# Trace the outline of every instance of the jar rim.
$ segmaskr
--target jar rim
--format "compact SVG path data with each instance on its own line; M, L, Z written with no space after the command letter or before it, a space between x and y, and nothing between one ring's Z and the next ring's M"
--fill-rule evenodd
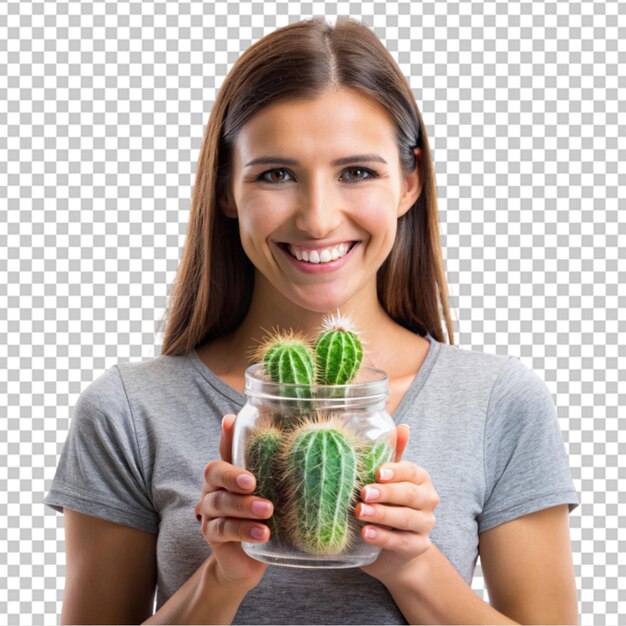
M269 396L279 399L293 400L295 396L288 391L310 388L311 392L311 398L332 398L337 399L345 396L347 400L363 399L374 400L389 397L388 376L386 372L375 367L361 366L357 378L357 382L346 384L334 384L330 385L320 384L309 385L294 383L280 383L268 380L262 376L263 370L263 363L255 363L247 368L245 372L245 387L244 392L248 395L268 397Z

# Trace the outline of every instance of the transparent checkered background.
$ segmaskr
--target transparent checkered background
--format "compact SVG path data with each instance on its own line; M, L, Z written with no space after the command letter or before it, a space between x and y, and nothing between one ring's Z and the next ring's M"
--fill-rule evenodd
M157 331L184 241L196 159L216 90L240 53L273 29L312 15L351 15L372 27L401 65L424 116L435 158L442 233L458 345L465 348L518 356L545 380L553 394L581 505L570 517L582 624L616 624L626 613L626 541L618 539L618 527L626 527L626 470L617 460L626 453L626 434L618 428L626 404L624 366L626 325L619 316L626 308L625 234L626 150L618 148L626 139L626 3L616 2L276 2L21 2L0 3L0 562L0 621L8 623L57 624L65 577L63 518L43 505L80 391L115 362L143 360L158 355L162 336ZM479 566L474 583L475 592L487 599Z

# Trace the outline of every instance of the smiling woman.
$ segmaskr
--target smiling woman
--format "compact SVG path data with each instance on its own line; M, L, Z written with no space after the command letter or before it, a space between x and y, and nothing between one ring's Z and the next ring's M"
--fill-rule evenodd
M237 330L249 310L256 282L261 279L240 237L241 216L235 221L237 203L244 212L252 195L268 202L297 198L303 213L302 201L331 210L324 193L351 194L353 206L371 191L394 186L394 194L401 194L402 177L409 176L419 180L420 190L413 205L396 224L397 233L389 254L377 270L376 291L383 309L405 328L421 336L430 333L438 341L454 341L441 250L434 170L424 124L408 84L393 58L370 29L355 20L339 18L334 28L321 19L305 20L286 27L252 45L237 61L223 84L212 111L201 149L186 246L172 294L163 347L164 354L181 354ZM279 243L319 245L343 243L332 233L317 231L300 232L293 242L287 238ZM277 242L269 242L278 258ZM328 211L321 219L335 219ZM328 96L320 107L320 95ZM333 210L338 208L336 195Z
M291 24L264 37L242 55L225 79L210 116L199 157L185 248L173 289L161 355L141 363L121 363L109 369L81 393L47 504L66 515L67 579L62 620L83 623L295 623L574 623L578 621L567 513L578 504L551 394L544 382L516 358L455 348L440 239L434 170L424 124L410 88L390 54L367 25L342 17L332 26L319 18ZM364 340L364 362L387 372L390 392L386 407L396 423L396 457L378 469L373 482L363 487L353 511L365 541L381 550L375 562L361 568L294 571L253 560L242 550L241 542L268 542L275 502L258 495L255 475L231 462L234 417L247 401L243 391L249 351L275 326L312 336L325 314L338 310L352 319ZM484 603L470 588L479 552L491 603ZM156 589L156 613L149 610Z

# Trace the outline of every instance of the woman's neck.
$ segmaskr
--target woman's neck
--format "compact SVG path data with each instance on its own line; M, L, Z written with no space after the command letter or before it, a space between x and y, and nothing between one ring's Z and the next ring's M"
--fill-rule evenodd
M249 309L241 325L229 335L220 338L201 351L202 357L218 375L231 376L242 376L246 369L251 363L251 352L275 329L298 331L313 339L319 331L324 313L300 307L269 286L262 279L255 281L255 289ZM425 341L395 322L383 308L378 299L374 282L357 293L341 307L339 312L350 317L360 334L364 348L364 363L384 370L393 376L414 368L409 363L416 358L411 355L416 347L424 348ZM327 313L336 314L336 310Z

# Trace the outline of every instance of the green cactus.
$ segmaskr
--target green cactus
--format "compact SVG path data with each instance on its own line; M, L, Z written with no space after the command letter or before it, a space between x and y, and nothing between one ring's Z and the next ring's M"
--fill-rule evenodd
M384 440L380 440L372 445L364 447L359 457L360 463L359 480L360 486L377 483L376 472L379 467L392 459L393 451L390 444Z
M362 362L363 352L362 342L349 317L337 314L324 317L322 324L322 331L319 335L315 347L317 370L317 380L318 384L338 385L349 384L354 380Z
M281 331L275 329L259 346L252 351L251 355L254 360L262 362L264 370L272 382L284 384L313 385L315 381L315 356L308 339L302 334L293 330Z
M256 476L257 484L254 494L260 497L270 500L274 506L274 514L265 522L270 529L272 540L278 542L282 540L283 532L280 521L280 513L282 508L280 459L279 454L283 437L283 431L275 425L271 419L267 418L259 423L248 439L246 450L246 468Z
M355 489L358 465L358 445L354 440L354 435L343 427L341 421L331 416L327 419L308 420L289 433L283 452L283 463L287 485L287 509L285 513L285 525L291 543L305 552L320 556L336 555L348 549L354 538L353 527L349 516L356 502Z
M260 345L251 352L252 359L263 364L263 370L272 382L281 384L280 395L289 398L298 398L297 409L304 414L309 413L312 408L311 403L307 400L313 396L311 387L315 382L316 374L315 355L309 339L303 334L293 330L285 331L274 329L273 333L267 337ZM287 416L293 411L294 407L287 402L279 402L277 408ZM285 426L291 420L287 419L284 422Z

